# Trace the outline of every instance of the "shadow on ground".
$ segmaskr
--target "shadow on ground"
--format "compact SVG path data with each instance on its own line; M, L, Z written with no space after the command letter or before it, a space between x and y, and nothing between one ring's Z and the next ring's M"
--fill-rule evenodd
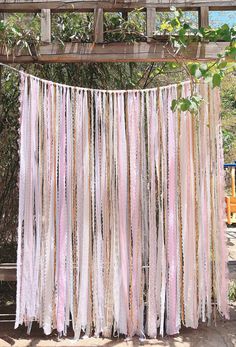
M59 340L58 339L56 332L48 336L44 336L42 329L39 329L36 323L33 324L32 330L30 335L27 335L26 328L22 326L14 331L14 323L0 323L0 347L7 347L11 346L22 347L39 347L66 346L93 347L97 346L112 347L160 346L179 347L236 347L236 305L231 305L231 318L229 322L218 318L215 324L214 322L209 327L205 324L201 324L197 330L186 328L181 329L181 333L173 337L166 337L155 340L146 340L141 343L137 337L129 341L124 341L124 339L114 338L115 339L96 338L82 339L78 341L73 340L73 334L71 330L68 332L68 336Z

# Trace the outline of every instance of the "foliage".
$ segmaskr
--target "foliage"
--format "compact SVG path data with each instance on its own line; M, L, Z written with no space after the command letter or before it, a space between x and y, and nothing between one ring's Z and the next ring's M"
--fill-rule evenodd
M226 77L222 82L221 89L222 110L221 112L222 120L223 134L224 146L225 158L225 162L232 162L236 160L236 77L232 74Z
M196 94L197 95L192 95L189 97L184 98L180 98L177 100L173 100L172 105L172 110L174 111L178 110L184 112L188 111L193 114L197 114L201 103L203 100L201 96Z
M141 9L132 11L126 16L125 18L121 12L115 13L105 13L104 21L104 25L105 29L104 34L105 42L127 42L142 41L146 40L145 29L146 22L145 19L145 13Z
M188 111L192 113L196 113L201 103L200 97L196 95L196 88L193 87L202 79L208 82L212 85L212 88L219 87L225 75L235 70L236 64L228 62L226 58L236 59L236 27L231 28L226 24L225 24L218 28L196 28L191 22L186 20L182 11L172 7L171 10L174 15L166 18L162 23L160 27L161 32L167 35L169 39L168 42L173 50L173 54L166 44L168 53L179 62L182 60L182 65L193 84L191 97L184 99L173 100L172 109L179 109ZM185 62L182 56L181 60L181 51L187 48L190 43L195 41L201 41L205 42L214 41L225 41L230 42L230 45L220 54L214 62L210 63Z
M229 300L235 302L236 300L236 281L232 281L230 282L229 293Z
M76 12L72 13L52 14L52 39L56 41L60 41L62 44L67 41L76 42L92 42L93 29L94 25L93 16L91 13L77 13Z
M36 54L37 48L40 41L40 23L39 18L37 15L32 18L27 15L19 14L8 16L7 20L0 20L0 43L2 51L8 55L13 54L14 56L15 52L21 52L24 48L32 55Z
M11 251L16 250L16 228L18 212L18 190L17 183L19 162L18 153L18 105L18 88L15 88L18 82L18 77L14 74L8 71L4 71L2 78L3 83L1 87L1 92L0 96L1 100L0 105L0 163L0 244L0 262L7 262L15 259L15 253Z
M235 136L232 132L226 129L223 129L222 132L224 143L224 152L227 154L231 151L234 144Z

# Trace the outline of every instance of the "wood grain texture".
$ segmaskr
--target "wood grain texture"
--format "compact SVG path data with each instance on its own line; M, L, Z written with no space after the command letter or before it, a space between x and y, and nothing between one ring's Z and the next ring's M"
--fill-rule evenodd
M4 263L0 264L0 281L16 281L16 264L14 263Z
M157 20L156 15L156 9L154 8L147 8L146 11L146 29L147 41L150 42L152 41L153 35L156 30L156 24Z
M99 9L94 9L94 42L97 43L102 43L104 40L104 16L103 9L101 8L97 8Z
M74 11L78 10L83 11L91 11L97 8L102 8L105 10L114 11L120 9L131 9L143 7L158 8L158 10L167 10L171 5L185 9L198 9L202 6L208 6L210 10L214 9L217 10L236 9L236 0L231 1L227 0L222 1L218 0L210 1L212 0L175 0L171 1L167 0L118 0L114 1L108 0L97 1L93 0L72 1L54 0L47 1L43 0L0 0L0 12L4 11L9 12L19 11L22 12L36 12L42 9L50 9L54 12L67 11Z
M42 9L41 12L41 41L47 43L51 43L51 13L50 9Z
M200 6L199 13L199 27L208 27L209 25L209 7L207 6L202 6L201 8Z
M37 56L31 56L27 53L20 52L22 53L13 57L11 56L7 57L6 54L0 54L0 62L17 63L26 63L39 62L43 63L76 62L150 62L175 61L171 48L169 46L169 54L164 47L165 43L163 42L152 42L150 43L142 42L140 43L117 43L101 44L89 43L85 44L77 43L67 43L63 46L59 44L52 44L44 45L39 48ZM230 44L226 42L208 43L199 43L190 44L185 50L180 53L179 57L184 60L189 61L193 60L204 61L210 61L216 59L218 53L220 53Z

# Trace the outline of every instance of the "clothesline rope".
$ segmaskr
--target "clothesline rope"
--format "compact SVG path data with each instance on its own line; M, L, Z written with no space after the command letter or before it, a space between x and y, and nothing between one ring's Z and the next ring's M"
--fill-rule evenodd
M43 79L28 73L22 70L19 70L9 65L0 62L0 66L2 66L16 72L21 75L27 76L39 81L42 83L48 84L56 86L71 88L75 88L75 89L87 91L91 92L114 93L118 93L124 94L132 92L140 93L141 92L147 92L159 89L165 88L168 86L162 86L154 88L136 89L116 90L97 89L80 87L63 84L57 82L53 82L49 80ZM192 83L189 81L184 81L177 83L171 85L175 86L181 86L185 84L186 83ZM205 83L202 81L197 82L200 84Z

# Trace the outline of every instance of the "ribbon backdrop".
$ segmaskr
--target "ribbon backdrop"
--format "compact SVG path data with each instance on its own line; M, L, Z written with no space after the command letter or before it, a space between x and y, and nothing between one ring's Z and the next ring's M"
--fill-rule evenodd
M16 327L24 322L30 329L32 321L37 320L47 335L55 328L61 334L65 334L71 318L76 339L83 333L107 336L118 334L156 337L158 333L177 334L182 324L188 327L197 328L199 320L210 322L215 306L224 317L228 318L227 293L227 274L224 215L224 187L222 147L219 113L219 92L202 83L197 87L204 100L198 115L170 111L172 99L190 96L191 82L156 89L129 91L102 91L71 87L40 80L32 76L21 74L21 88L19 210L17 275L17 298Z

